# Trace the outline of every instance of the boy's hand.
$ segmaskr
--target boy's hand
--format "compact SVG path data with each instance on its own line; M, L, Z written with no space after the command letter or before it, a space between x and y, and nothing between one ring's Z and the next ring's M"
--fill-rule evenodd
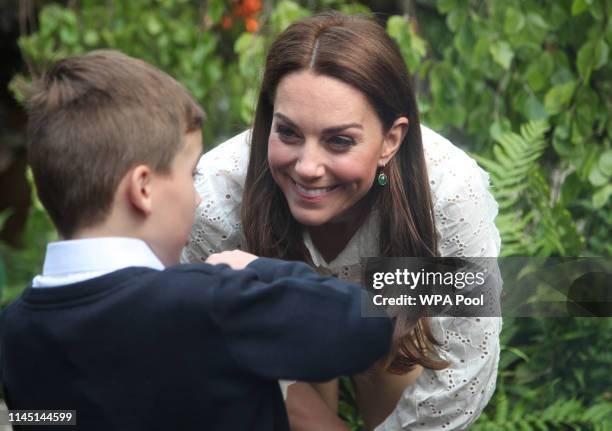
M212 265L221 264L225 264L229 265L233 269L238 270L243 269L250 263L259 257L239 250L234 250L232 251L225 251L220 253L216 253L211 255L207 258L205 262Z

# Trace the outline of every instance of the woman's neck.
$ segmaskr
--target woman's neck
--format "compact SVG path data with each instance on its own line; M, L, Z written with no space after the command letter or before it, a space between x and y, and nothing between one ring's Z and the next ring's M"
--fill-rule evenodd
M356 205L348 215L339 220L333 221L320 226L311 226L307 228L314 246L327 263L332 262L346 247L351 239L363 224L368 217L371 206L371 198L369 195Z
M312 242L315 247L327 263L333 261L346 247L348 243L360 226L354 223L329 223L322 226L310 227L308 228Z

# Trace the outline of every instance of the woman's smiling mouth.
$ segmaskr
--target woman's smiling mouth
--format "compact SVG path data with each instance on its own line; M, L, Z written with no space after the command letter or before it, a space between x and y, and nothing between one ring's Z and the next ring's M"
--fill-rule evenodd
M336 185L329 187L306 187L302 185L291 179L291 181L294 185L297 192L301 197L309 199L323 197L339 187L340 186Z

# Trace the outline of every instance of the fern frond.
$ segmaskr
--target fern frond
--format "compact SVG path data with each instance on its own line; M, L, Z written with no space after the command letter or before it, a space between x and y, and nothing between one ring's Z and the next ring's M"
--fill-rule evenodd
M612 402L603 402L592 406L585 411L583 415L583 420L590 421L596 423L607 423L612 430Z
M489 172L491 181L491 190L499 205L500 213L496 221L502 240L503 247L502 251L504 255L518 255L532 254L535 250L545 248L527 235L531 227L539 221L538 215L532 206L526 205L529 201L524 196L530 192L532 186L530 178L533 173L539 169L538 162L548 145L544 138L549 126L545 121L527 123L520 128L520 135L512 132L504 134L497 140L498 144L493 148L493 158L489 159L478 155L474 155L475 159ZM549 238L548 245L551 241L557 245L554 240Z
M475 158L490 174L495 197L501 201L519 192L527 186L527 179L534 165L542 155L547 145L544 136L549 127L547 123L542 121L528 123L522 126L520 135L512 132L504 134L498 139L498 144L493 149L494 159L489 159L474 154ZM519 185L520 187L509 192L509 186Z

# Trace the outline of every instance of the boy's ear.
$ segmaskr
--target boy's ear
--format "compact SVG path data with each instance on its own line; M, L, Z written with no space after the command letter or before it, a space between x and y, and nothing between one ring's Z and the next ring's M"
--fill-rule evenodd
M396 154L400 147L408 130L409 124L408 118L404 117L400 117L395 120L393 124L387 132L384 139L382 151L379 160L379 166L385 166L394 155Z
M139 165L132 169L128 179L128 194L130 202L136 209L145 215L149 215L152 210L152 189L151 184L153 178L151 168L146 165Z

